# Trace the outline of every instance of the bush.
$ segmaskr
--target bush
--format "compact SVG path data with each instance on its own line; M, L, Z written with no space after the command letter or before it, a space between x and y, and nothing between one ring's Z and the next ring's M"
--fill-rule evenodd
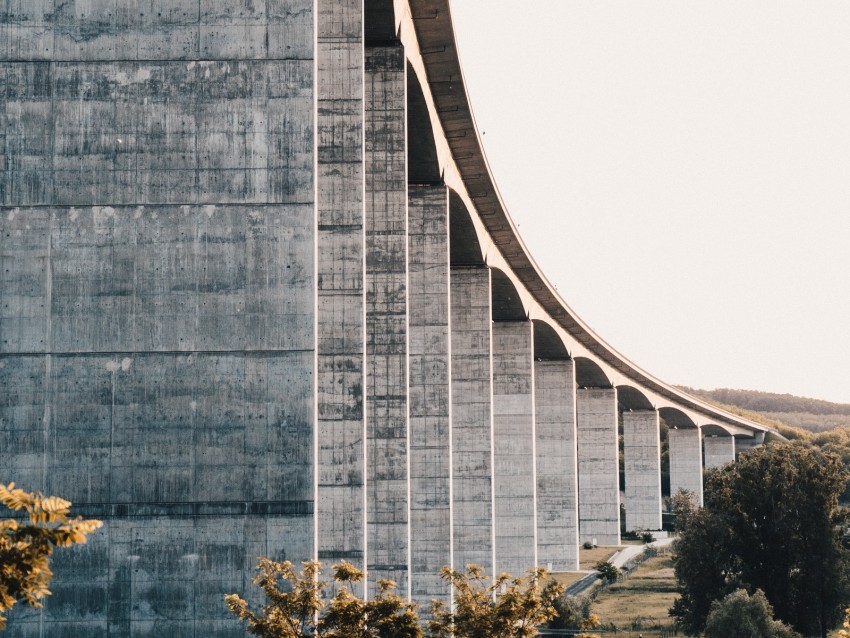
M614 564L609 561L600 561L595 565L595 569L599 572L599 578L606 582L613 582L617 580L621 572Z
M586 549L593 549L594 547L593 543L587 541L583 543L583 548Z
M799 634L783 623L773 619L773 609L762 591L758 589L751 597L745 589L738 589L721 600L712 602L706 623L705 638L799 638Z
M649 531L643 531L640 535L640 539L645 543L651 543L656 540L653 534Z

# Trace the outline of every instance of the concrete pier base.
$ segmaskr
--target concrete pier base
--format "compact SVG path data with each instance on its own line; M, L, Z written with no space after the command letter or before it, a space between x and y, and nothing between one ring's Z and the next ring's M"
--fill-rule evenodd
M721 467L724 465L735 461L735 438L732 436L705 436L703 440L704 450L704 464L706 469Z
M536 487L535 470L535 444L534 425L532 323L528 321L494 322L493 327L493 372L495 537L496 571L520 576L537 565L537 552L535 498Z
M572 360L534 361L534 367L537 503L537 532L538 564L554 571L573 571L578 569L578 500L576 458L575 387L574 364Z
M695 494L699 505L703 504L703 480L701 432L699 428L671 428L668 433L669 439L670 476L671 494L675 494L680 489L684 489Z
M626 529L660 530L662 509L661 490L659 416L656 410L623 411L622 417L624 437L625 503Z
M579 484L579 543L594 542L599 545L615 546L620 544L618 447L617 442L617 405L616 390L612 388L584 388L576 390L578 470Z

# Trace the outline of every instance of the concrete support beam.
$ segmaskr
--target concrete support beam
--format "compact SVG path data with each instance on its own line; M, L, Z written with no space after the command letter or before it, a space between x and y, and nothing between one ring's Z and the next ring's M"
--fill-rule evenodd
M364 408L365 387L364 202L364 49L362 39L363 5L319 0L316 19L317 36L316 121L317 155L316 195L317 223L317 378L318 410L316 426L319 458L317 506L318 530L318 557L325 565L347 560L363 570L366 566L366 428Z
M537 566L536 501L533 361L533 324L529 321L514 322L494 322L493 327L493 388L495 524L496 554L496 571L520 575Z
M660 530L662 521L659 415L656 410L623 411L622 417L624 438L625 500L626 529Z
M703 505L703 477L701 432L699 428L671 428L668 433L669 449L671 494L675 494L680 489L684 489L696 495L698 504Z
M576 390L578 471L579 489L579 543L592 542L606 546L615 546L620 544L619 474L616 388L585 388Z
M724 465L735 461L735 438L731 436L705 436L703 440L704 450L704 464L706 469L721 467Z
M454 567L461 570L468 564L480 565L491 575L494 568L492 374L491 363L491 297L489 268L451 269L451 354L453 517Z
M735 451L736 459L739 454L759 447L764 444L765 435L764 432L756 432L752 438L735 437Z
M578 494L576 460L576 426L574 361L570 360L534 361L534 396L537 498L537 534L538 564L554 571L573 571L578 569Z
M409 582L408 390L407 261L406 98L406 62L402 46L380 46L365 49L366 293L366 371L367 475L368 583L371 591L378 579L390 579L397 583L399 592L407 593Z
M425 609L433 598L450 604L450 588L440 577L441 567L452 564L451 444L450 346L448 192L444 185L409 187L410 372L409 392L410 402L410 457L412 574L413 582L412 599Z

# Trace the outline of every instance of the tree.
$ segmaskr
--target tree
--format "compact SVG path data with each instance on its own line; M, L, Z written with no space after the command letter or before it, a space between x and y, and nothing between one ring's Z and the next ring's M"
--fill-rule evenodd
M620 575L620 569L615 566L612 562L605 560L607 561L598 561L595 566L595 570L599 573L599 578L608 583L615 582Z
M543 568L530 571L526 578L512 578L504 572L491 583L481 567L469 564L465 573L446 567L442 569L442 578L454 586L455 596L454 610L439 601L433 601L431 610L433 618L428 624L429 636L433 638L525 638L538 635L538 627L556 616L555 602L564 592L564 586L552 581L546 582L547 571Z
M826 637L828 629L837 624L842 607L850 598L847 570L850 563L841 530L847 516L837 501L849 477L839 458L800 443L767 445L743 455L737 462L709 473L706 479L705 506L676 521L682 532L675 545L674 565L681 592L670 613L692 634L702 630L710 611L710 602L724 597L737 589L762 590L780 618L802 634Z
M377 595L367 603L352 593L352 586L363 579L364 573L346 561L334 566L333 580L341 585L337 594L326 604L324 596L326 585L320 578L322 565L315 561L305 561L299 576L290 561L277 562L261 557L258 567L258 574L252 581L263 590L268 602L258 613L252 612L249 603L236 594L226 595L225 602L232 614L247 623L247 633L265 638L299 638L303 637L328 638L421 638L422 632L415 606L394 593L395 583L385 580L379 581Z
M745 589L738 589L719 601L713 601L706 623L705 638L800 638L798 634L785 624L773 619L773 609L762 591L757 589L751 597Z
M20 600L35 608L42 608L42 599L51 593L48 588L53 575L50 566L50 558L54 547L65 547L85 543L88 535L102 526L99 520L85 520L80 517L70 518L70 502L55 496L45 497L39 493L30 493L15 487L14 483L0 485L0 500L8 508L14 511L26 511L28 523L15 518L0 521L0 631L6 627L6 614Z

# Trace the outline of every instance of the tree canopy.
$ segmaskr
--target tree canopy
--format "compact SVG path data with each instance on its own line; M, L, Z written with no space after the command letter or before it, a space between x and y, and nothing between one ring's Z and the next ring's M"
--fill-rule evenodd
M712 602L705 629L705 638L799 638L799 634L783 623L773 619L773 609L762 591L758 589L751 597L745 589L738 589L721 600Z
M670 612L688 632L696 633L705 627L711 604L740 588L752 592L760 588L776 611L776 616L802 634L826 636L828 629L837 624L843 606L850 598L847 573L848 553L843 535L846 513L837 503L849 476L838 457L799 443L784 443L765 446L741 456L737 462L709 473L706 480L704 508L688 512L676 522L681 534L675 545L674 565L682 592Z
M26 512L26 520L15 518L0 520L0 631L6 627L6 613L19 601L23 601L33 607L41 607L43 598L50 594L49 585L53 575L49 561L54 546L63 547L85 543L88 535L102 526L99 520L85 520L80 517L70 518L70 502L55 496L46 497L38 493L29 493L11 484L0 484L0 501L10 510Z

